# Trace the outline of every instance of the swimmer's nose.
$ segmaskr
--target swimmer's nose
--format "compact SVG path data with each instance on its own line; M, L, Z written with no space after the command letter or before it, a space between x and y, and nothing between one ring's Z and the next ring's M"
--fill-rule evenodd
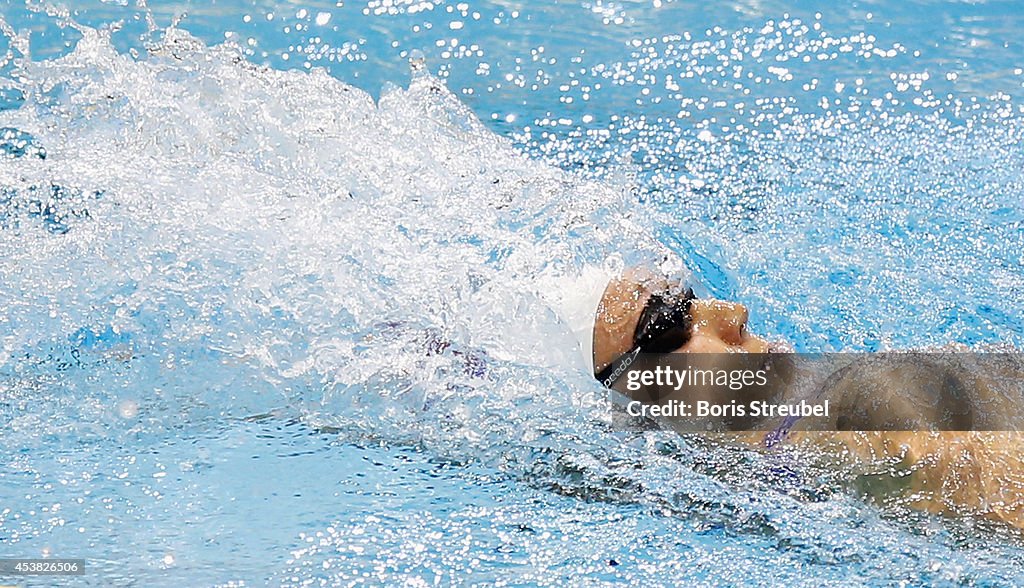
M732 344L739 343L747 321L748 312L745 306L739 303L725 301L713 299L698 300L692 307L694 326L697 331L707 335L715 335Z
M743 304L713 299L695 301L691 311L693 315L695 331L707 335L719 338L728 345L741 346L761 341L767 350L767 343L747 333L748 310Z

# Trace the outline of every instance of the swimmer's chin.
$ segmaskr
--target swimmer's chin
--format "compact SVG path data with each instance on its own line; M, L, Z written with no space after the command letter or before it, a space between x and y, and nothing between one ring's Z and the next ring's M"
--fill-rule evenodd
M763 369L770 374L769 396L782 394L785 388L792 383L796 371L795 356L795 350L790 344L783 342L771 342L768 351L764 356Z

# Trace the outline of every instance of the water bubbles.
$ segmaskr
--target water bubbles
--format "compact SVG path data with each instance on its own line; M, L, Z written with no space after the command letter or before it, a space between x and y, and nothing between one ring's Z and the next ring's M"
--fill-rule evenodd
M138 414L138 404L135 400L126 399L119 402L117 406L117 412L121 418L128 420L136 418Z
M413 49L409 54L408 61L411 73L415 78L427 74L426 67L426 57L422 51L418 49Z

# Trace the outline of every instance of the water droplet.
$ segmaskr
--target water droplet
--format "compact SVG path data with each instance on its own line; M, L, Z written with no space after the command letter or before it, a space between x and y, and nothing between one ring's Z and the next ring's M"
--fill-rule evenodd
M118 415L125 419L131 419L136 417L138 413L138 404L133 400L127 399L121 401L117 406Z
M411 74L415 78L426 74L426 58L424 54L421 50L415 49L410 51L408 60Z

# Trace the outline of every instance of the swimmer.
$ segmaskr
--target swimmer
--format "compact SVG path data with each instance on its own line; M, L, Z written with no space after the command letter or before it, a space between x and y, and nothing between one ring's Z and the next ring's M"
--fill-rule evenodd
M1024 528L1024 434L997 429L1020 417L1020 402L1001 393L989 378L974 376L955 365L925 366L923 377L909 385L904 374L889 364L878 369L867 361L844 368L829 379L825 391L836 408L832 431L802 431L798 420L783 432L752 431L748 425L728 434L730 441L765 447L771 434L792 445L815 448L822 455L848 461L863 473L862 480L877 479L880 471L892 479L875 484L895 500L913 508L948 515L975 515ZM606 386L630 396L622 381L623 368L640 353L734 353L769 354L780 350L747 330L748 309L738 303L694 297L694 291L653 272L633 269L608 282L597 306L592 335L593 374ZM933 396L951 388L962 410L954 411L953 422L934 426L943 417L936 410ZM981 409L1004 418L989 431L939 430L964 428L978 421ZM1022 371L1009 374L1018 387ZM868 410L850 410L853 405L876 407ZM859 396L870 390L873 403ZM911 423L900 431L892 423Z

